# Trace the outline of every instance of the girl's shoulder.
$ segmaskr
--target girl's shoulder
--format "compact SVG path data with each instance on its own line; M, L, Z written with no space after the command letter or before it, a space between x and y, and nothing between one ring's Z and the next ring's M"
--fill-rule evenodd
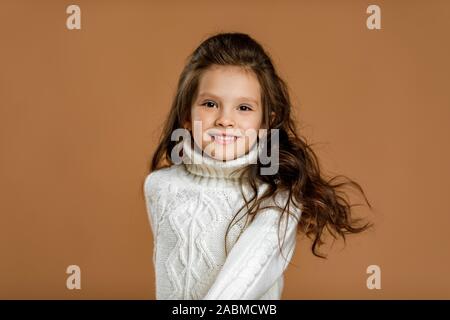
M146 176L144 183L144 194L153 194L157 193L171 185L171 182L179 176L180 165L171 165L171 166L158 169L151 172Z
M277 215L284 209L290 212L289 217L292 217L298 221L301 217L303 209L302 203L296 203L292 197L293 196L289 197L289 192L286 190L278 190L275 194L268 198L264 199L261 203L261 210L262 215L270 215L274 214ZM259 187L258 192L264 193L269 186L267 184L263 184Z

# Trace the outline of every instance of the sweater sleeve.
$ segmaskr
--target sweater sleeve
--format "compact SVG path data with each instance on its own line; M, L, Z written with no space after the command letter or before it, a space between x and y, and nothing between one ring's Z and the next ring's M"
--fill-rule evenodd
M152 172L145 179L143 191L144 191L145 205L147 213L149 223L151 228L153 239L153 251L152 260L154 265L156 265L157 241L158 230L158 226L157 207L159 203L160 198L160 194L159 190L160 182L158 178L158 172Z
M150 173L146 178L144 184L144 189L145 205L148 217L152 232L154 237L156 237L157 228L156 207L156 201L157 195L156 184L157 182L155 173Z
M280 228L278 232L278 222L280 218L280 211L274 208L268 208L260 210L253 220L240 236L232 248L225 262L216 279L203 300L255 300L260 298L284 272L294 253L296 242L297 226L301 216L301 210L290 205L290 211L295 215L289 215L285 212L280 223ZM280 244L282 248L283 255L280 254Z

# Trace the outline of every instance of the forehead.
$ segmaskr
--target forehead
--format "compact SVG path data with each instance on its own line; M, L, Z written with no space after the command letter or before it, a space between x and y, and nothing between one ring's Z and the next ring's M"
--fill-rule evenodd
M212 96L216 98L227 99L242 99L253 100L258 104L260 100L260 87L258 79L254 72L237 66L212 66L203 72L200 78L198 90L198 98Z

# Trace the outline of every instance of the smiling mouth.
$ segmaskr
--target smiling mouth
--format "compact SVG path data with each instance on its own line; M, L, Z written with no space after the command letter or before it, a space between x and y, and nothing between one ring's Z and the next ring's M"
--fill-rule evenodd
M234 143L238 138L239 137L235 136L217 135L211 135L213 142L220 144L227 144Z

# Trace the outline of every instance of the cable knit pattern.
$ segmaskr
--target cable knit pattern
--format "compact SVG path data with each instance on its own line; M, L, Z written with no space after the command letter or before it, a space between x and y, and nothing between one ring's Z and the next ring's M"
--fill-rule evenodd
M248 223L243 209L229 230L227 238L228 257L225 256L224 241L226 230L237 210L244 204L237 179L239 172L231 173L251 163L255 163L259 150L256 144L246 155L233 160L220 161L201 154L198 149L192 149L186 139L183 143L183 162L151 173L145 178L144 191L148 216L154 240L153 259L156 277L156 299L188 299L192 300L205 299L280 299L284 283L283 274L295 250L297 224L302 212L291 204L290 211L295 214L287 219L286 212L278 230L280 211L271 208L261 209L252 222ZM277 204L282 207L286 203L285 196L281 194L261 206ZM261 184L257 193L262 193L267 186ZM243 187L250 198L250 188ZM278 241L283 244L281 256Z

